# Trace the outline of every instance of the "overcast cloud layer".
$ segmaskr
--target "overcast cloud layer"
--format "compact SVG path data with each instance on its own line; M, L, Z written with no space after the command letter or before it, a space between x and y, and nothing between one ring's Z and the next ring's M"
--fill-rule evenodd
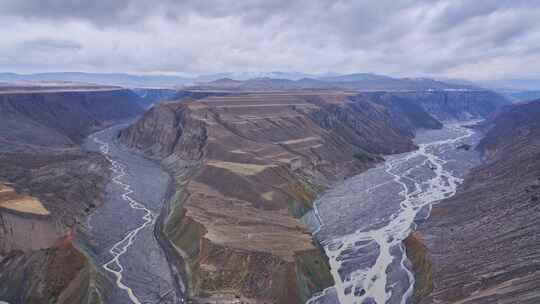
M397 76L437 76L482 79L540 77L540 0L452 0L444 1L422 0L352 0L348 1L306 0L253 0L231 1L201 0L174 1L120 0L1 0L0 8L0 71L25 72L66 71L199 74L220 72L261 71L296 71L312 73L341 72L372 72Z

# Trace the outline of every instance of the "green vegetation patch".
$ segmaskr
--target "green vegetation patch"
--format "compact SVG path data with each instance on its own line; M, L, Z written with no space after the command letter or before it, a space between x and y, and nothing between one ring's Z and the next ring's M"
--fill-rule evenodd
M354 158L364 163L373 162L377 162L383 160L380 156L369 153L365 151L358 151L353 154L353 156Z
M319 292L334 284L333 278L331 274L328 262L320 250L312 250L300 253L295 256L297 267L297 280L302 303L305 303L314 293Z
M429 295L433 291L432 270L432 265L429 259L427 249L422 242L418 233L413 233L402 242L406 248L406 253L409 260L411 261L415 279L414 289L412 299L412 304L420 303L420 301Z
M287 203L289 212L293 217L297 218L301 217L308 212L313 208L313 202L317 196L317 192L314 187L305 181L300 180L292 184L288 189L292 197L290 197Z

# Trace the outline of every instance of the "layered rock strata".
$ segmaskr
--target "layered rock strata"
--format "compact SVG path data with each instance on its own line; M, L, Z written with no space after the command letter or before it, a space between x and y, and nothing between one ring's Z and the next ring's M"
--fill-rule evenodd
M213 96L196 101L170 102L153 107L138 121L120 133L121 142L152 157L159 158L176 179L174 192L162 214L162 233L177 256L173 263L183 274L190 297L196 301L211 300L224 303L239 298L248 303L302 303L314 293L332 284L332 279L324 255L313 241L309 231L298 218L310 209L314 197L334 182L362 171L382 160L381 154L405 152L416 148L411 139L415 128L421 125L439 128L440 124L426 112L419 118L410 117L403 111L360 97L355 93L325 91L321 92L276 92L244 93L239 95Z

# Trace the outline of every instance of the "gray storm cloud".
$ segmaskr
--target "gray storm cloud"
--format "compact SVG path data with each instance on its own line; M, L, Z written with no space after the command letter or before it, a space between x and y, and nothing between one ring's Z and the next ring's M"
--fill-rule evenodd
M330 1L323 0L273 1L248 0L244 1L190 0L186 1L100 0L91 1L29 0L5 0L0 3L0 69L7 71L24 72L78 70L98 72L169 73L196 74L229 71L299 71L311 73L340 72L372 72L403 76L437 76L485 79L504 77L538 77L540 69L540 1L462 0L432 1L428 0Z

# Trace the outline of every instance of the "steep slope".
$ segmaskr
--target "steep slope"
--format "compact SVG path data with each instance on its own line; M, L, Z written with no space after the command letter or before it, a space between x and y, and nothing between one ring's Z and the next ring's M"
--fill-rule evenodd
M386 108L393 117L395 122L402 125L402 128L409 129L423 128L430 129L430 128L437 129L442 128L442 123L429 114L424 108L413 100L410 100L400 97L388 92L377 92L373 93L362 93L357 96L356 99L361 100L367 100L374 103L382 105Z
M85 221L89 213L101 204L109 171L107 162L100 154L83 152L77 144L85 136L92 131L140 113L142 109L137 103L138 97L130 91L112 88L74 89L64 87L57 89L21 91L0 94L0 299L12 303L105 303L110 283L96 266L86 248L88 244L79 224Z
M28 144L46 146L69 146L80 142L86 135L115 121L129 118L141 113L143 109L139 104L140 98L130 90L118 89L108 89L106 90L74 91L30 92L0 93L0 142L7 144Z
M4 183L1 187L0 194L0 299L13 303L101 303L107 292L108 284L87 255L78 248L82 245L75 238L78 224L102 201L108 164L97 154L89 154L74 151L66 153L27 153L0 153L0 182Z
M540 101L507 107L491 122L492 127L478 146L489 161L468 174L454 197L443 201L434 207L430 219L420 227L421 238L427 249L427 264L424 258L421 276L431 279L417 288L421 289L433 283L433 291L421 303L538 303L540 299L540 243L538 238L540 228ZM425 254L420 250L416 250L416 259ZM423 295L430 291L426 288Z
M141 99L141 106L146 109L156 103L163 101L174 100L174 97L178 90L171 89L153 88L134 88L130 89L137 94Z
M208 97L200 100L161 104L151 109L137 122L121 133L120 140L128 146L143 151L147 156L160 158L176 179L174 193L162 215L162 230L166 247L178 257L173 263L183 273L192 298L203 303L206 298L221 303L238 297L249 303L302 303L314 293L333 283L326 261L306 228L298 218L307 211L316 195L337 180L364 170L381 160L381 154L409 151L415 148L411 140L416 124L399 122L399 112L392 112L384 106L349 93L325 91L321 92L277 92Z
M486 117L497 109L497 108L510 103L504 97L491 91L437 90L439 91L420 91L398 92L381 92L363 93L363 95L383 103L392 103L400 105L402 109L408 110L415 115L419 115L422 113L413 108L420 107L435 117L441 120L454 119L466 119L474 117L479 118Z

